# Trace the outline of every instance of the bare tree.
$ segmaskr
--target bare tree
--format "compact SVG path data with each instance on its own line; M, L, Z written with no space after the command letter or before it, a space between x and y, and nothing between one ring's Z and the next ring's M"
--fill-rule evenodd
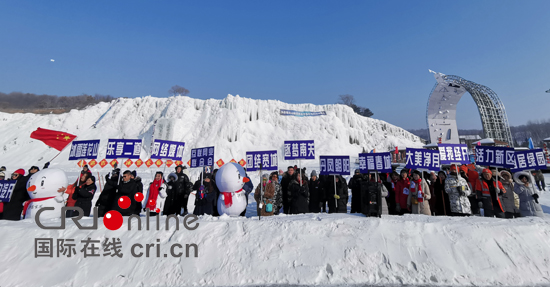
M171 95L175 95L173 96L179 95L184 96L188 94L190 92L187 89L178 85L176 85L172 87L168 92Z
M353 95L345 94L343 95L339 95L340 100L339 103L349 106L351 106L355 104L355 100Z
M373 114L371 110L367 108L355 105L355 100L353 95L346 94L344 95L339 95L340 100L338 103L346 105L352 108L354 112L360 115L367 117L371 117Z

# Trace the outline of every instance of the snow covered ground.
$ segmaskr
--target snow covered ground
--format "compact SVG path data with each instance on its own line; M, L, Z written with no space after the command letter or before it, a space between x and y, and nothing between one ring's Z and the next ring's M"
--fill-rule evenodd
M420 215L384 216L380 219L351 214L306 214L263 218L200 217L196 230L185 230L180 219L180 229L176 230L172 219L169 229L165 229L165 217L160 218L160 230L156 230L155 218L150 218L151 230L146 230L144 221L142 231L137 230L137 221L133 222L131 232L127 227L127 218L120 230L108 231L99 220L98 230L80 230L69 220L65 230L42 230L29 220L18 222L0 221L0 270L1 286L200 286L317 285L321 286L352 285L428 285L485 286L502 285L525 286L550 285L550 216L543 218L523 218L510 220L475 217L466 218L430 217ZM35 238L53 238L55 246L56 239L75 239L77 253L70 258L62 255L58 258L54 247L52 257L34 257ZM109 256L83 257L81 239L103 240L120 237L122 258ZM542 193L541 202L546 213L550 213L550 192ZM199 257L194 257L194 247L190 245L187 256L186 244L196 244ZM91 225L92 218L82 219L83 225ZM151 244L150 255L146 258L146 244ZM171 247L176 255L183 251L182 257L171 256ZM132 257L132 246L136 245L134 252L142 257ZM46 225L55 225L60 220L53 220ZM252 215L253 203L247 212ZM97 252L103 256L103 250Z

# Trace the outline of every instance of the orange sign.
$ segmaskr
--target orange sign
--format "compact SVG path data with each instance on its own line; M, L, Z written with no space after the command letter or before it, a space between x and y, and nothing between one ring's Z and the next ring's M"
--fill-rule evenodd
M78 166L82 168L85 164L86 166L86 161L85 160L82 160L78 161Z
M238 162L242 167L246 166L246 161L243 159L242 159Z
M191 161L190 159L187 163L188 166L190 166Z
M144 162L140 159L139 159L134 163L138 168L143 165Z
M96 165L97 165L97 161L94 159L92 159L92 160L88 162L89 167L92 168Z
M237 163L237 160L236 162L233 158L230 162L235 163Z
M168 161L167 159L165 163L167 167L170 167L173 163L173 161L169 159Z
M221 159L219 159L216 163L218 166L219 167L223 166L224 165L224 161Z
M115 165L118 165L118 161L115 159L114 159L109 163L114 169Z
M133 163L134 162L130 159L127 159L124 163L125 166L129 168Z
M108 161L107 163L106 159L104 159L100 161L99 164L101 168L104 168L107 164L108 166Z
M181 165L184 163L180 160L177 160L173 163L177 166Z
M145 163L145 164L148 168L153 165L153 163L152 159L148 159Z
M155 161L155 165L158 167L160 167L163 163L164 162L160 159L158 159Z

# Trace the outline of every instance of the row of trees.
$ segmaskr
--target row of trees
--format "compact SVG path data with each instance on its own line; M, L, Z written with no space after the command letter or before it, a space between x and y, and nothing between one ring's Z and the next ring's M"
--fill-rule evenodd
M84 94L77 96L40 95L29 93L13 92L8 94L0 93L0 110L23 110L46 109L81 109L87 106L101 102L111 102L114 98L113 96L96 94L95 96Z

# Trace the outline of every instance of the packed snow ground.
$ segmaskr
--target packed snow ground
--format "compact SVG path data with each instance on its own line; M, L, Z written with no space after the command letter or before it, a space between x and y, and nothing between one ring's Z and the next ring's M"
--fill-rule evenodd
M441 285L482 286L503 285L526 286L550 284L550 215L543 218L500 219L476 217L462 218L413 215L369 218L356 214L323 214L283 215L259 219L255 216L255 203L250 203L248 210L249 218L240 218L201 216L197 230L185 230L180 222L180 229L176 231L173 219L169 229L165 230L165 217L160 218L160 230L156 230L155 218L150 218L151 230L137 230L137 222L133 222L131 232L127 227L127 219L118 231L107 230L100 219L98 230L78 230L72 221L67 221L66 230L42 230L29 220L18 222L0 221L1 254L0 269L1 286L210 286L309 285ZM56 257L55 247L53 258L34 258L35 238L74 239L76 243L76 254L72 258ZM105 256L84 258L80 241L88 238L102 240L113 237L121 239L123 258ZM159 258L154 245L148 258L144 255L138 259L130 254L133 244L157 244L158 239L160 248ZM174 250L185 252L185 244L197 244L198 258L193 257L193 247L188 255L177 258L170 255L170 247L180 243L184 248ZM546 214L550 212L550 192L544 192L540 200ZM93 219L85 218L83 224L90 225ZM53 220L45 224L54 226L60 220ZM136 248L136 253L145 253L145 249Z

